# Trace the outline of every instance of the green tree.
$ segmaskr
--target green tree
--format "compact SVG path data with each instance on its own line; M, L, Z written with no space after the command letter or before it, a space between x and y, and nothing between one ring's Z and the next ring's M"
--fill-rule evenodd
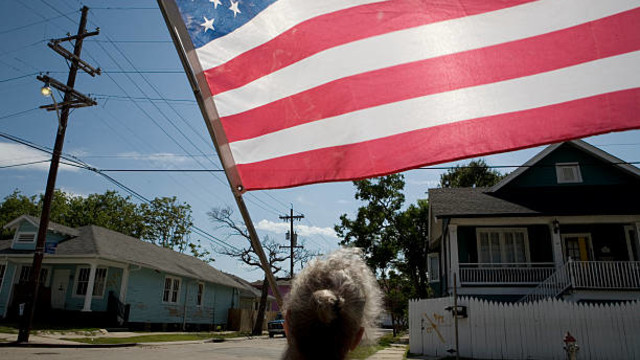
M444 188L473 187L487 187L492 186L501 180L506 176L490 168L483 159L479 159L470 162L469 164L461 166L459 165L452 169L450 169L440 177L440 186Z
M176 197L169 197L155 198L150 203L141 205L141 213L147 225L143 238L148 241L166 248L170 248L175 249L180 252L184 252L189 246L188 236L193 225L191 214L192 213L191 206L185 203L178 203Z
M347 214L341 215L339 224L334 227L338 237L342 238L340 245L359 247L363 249L368 265L384 278L396 259L399 251L397 240L398 229L395 225L395 219L402 207L405 199L402 191L404 187L404 177L400 174L395 174L373 179L368 179L353 182L356 188L355 198L366 203L366 205L359 207L355 219L350 219Z
M39 216L35 196L29 197L23 195L17 188L13 193L5 197L0 205L0 227L18 217L21 215L26 214L34 216ZM8 229L0 229L0 239L7 239L12 237L13 235L12 231Z
M428 216L429 206L427 200L418 200L416 205L412 204L405 211L400 213L396 218L396 225L399 229L397 239L399 248L403 256L403 261L398 261L397 266L398 270L407 276L412 287L412 297L427 298L429 295L429 287L427 273L427 264L426 260L428 252L429 220Z

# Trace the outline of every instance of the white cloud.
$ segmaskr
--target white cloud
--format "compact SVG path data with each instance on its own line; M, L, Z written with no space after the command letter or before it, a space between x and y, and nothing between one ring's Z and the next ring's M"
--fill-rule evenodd
M337 203L342 205L351 204L351 201L342 199L339 199L337 202Z
M149 162L156 168L170 169L179 166L183 166L190 163L196 164L194 160L186 155L182 155L171 153L163 153L141 154L137 152L127 152L118 154L118 157L125 158L129 160Z
M440 182L437 180L421 180L407 179L407 183L411 185L424 186L426 186L430 188L434 188L439 186Z
M334 229L329 227L321 227L295 224L295 228L297 232L300 236L313 236L317 235L321 236L336 237ZM264 219L255 224L256 229L264 231L272 232L278 234L283 234L289 231L290 227L289 223L285 222L275 222Z
M33 164L13 167L17 170L37 170L48 171L51 157L51 155L24 145L0 142L0 166L9 166L27 163L38 162ZM59 170L72 171L79 171L79 168L66 165L60 164Z

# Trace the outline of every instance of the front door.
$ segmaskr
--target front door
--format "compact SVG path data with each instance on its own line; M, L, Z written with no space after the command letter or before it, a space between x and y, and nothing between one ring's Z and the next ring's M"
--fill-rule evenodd
M53 279L51 285L51 304L52 308L57 309L64 309L65 305L67 290L69 282L70 276L70 270L55 270L54 272Z
M591 245L591 241L590 234L564 234L563 237L564 241L565 259L567 260L570 258L575 261L589 261L593 259Z

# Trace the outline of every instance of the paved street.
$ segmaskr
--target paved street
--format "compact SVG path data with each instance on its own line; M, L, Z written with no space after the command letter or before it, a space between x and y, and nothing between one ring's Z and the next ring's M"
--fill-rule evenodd
M9 347L0 349L2 353L1 357L3 360L64 359L74 360L95 359L93 360L107 359L166 360L185 359L196 360L201 359L232 360L243 359L247 360L256 359L280 359L286 344L286 339L282 338L269 339L262 338L240 341L227 341L220 343L203 343L178 345L174 344L141 346L122 348L90 349L76 348L15 348Z

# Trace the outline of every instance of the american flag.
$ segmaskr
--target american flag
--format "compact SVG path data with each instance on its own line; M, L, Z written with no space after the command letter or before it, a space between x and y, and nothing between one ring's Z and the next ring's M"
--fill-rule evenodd
M196 53L198 66L216 105L225 140L244 190L290 187L310 183L358 179L392 173L428 165L614 131L640 128L640 0L293 0L174 0Z

